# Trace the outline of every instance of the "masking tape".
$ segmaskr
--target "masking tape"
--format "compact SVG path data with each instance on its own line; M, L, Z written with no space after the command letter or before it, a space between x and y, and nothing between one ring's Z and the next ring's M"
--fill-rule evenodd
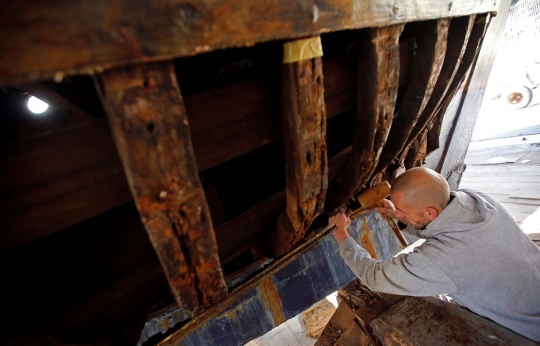
M291 63L314 58L323 56L323 52L322 47L320 36L304 39L288 42L284 44L284 50L283 63Z

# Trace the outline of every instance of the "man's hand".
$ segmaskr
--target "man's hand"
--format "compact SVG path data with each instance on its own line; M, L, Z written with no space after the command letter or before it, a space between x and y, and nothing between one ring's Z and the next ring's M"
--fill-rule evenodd
M346 215L344 210L340 208L339 213L334 216L330 217L328 222L329 226L336 224L337 228L333 234L339 245L345 239L349 236L347 229L351 222L350 218Z
M394 205L390 200L384 199L382 200L384 207L379 207L375 208L376 210L381 216L390 218L395 219L397 219L396 214L396 209Z

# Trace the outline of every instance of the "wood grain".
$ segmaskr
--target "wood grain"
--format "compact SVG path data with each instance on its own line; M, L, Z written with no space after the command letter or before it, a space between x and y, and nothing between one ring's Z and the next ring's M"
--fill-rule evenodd
M364 42L359 42L359 48L357 54L357 71L356 75L357 89L356 126L352 151L344 171L339 181L329 189L326 205L326 210L333 210L344 203L363 187L373 172L378 162L379 156L386 142L393 119L398 88L400 63L399 38L403 28L402 24L388 27L369 29Z
M285 0L257 2L256 6L249 0L231 0L223 1L211 0L131 1L127 0L97 1L78 0L68 2L57 0L47 2L34 0L23 2L12 2L4 5L0 14L0 49L3 53L0 57L0 85L15 84L67 74L89 73L129 63L153 61L191 55L234 46L245 46L264 41L313 35L325 32L357 28L376 27L408 22L497 11L496 0L455 0L451 2L443 2L436 0L408 0L399 2L384 0L374 2L337 0L329 1L307 1L300 4Z
M191 317L196 316L203 309L217 302L227 294L227 288L220 266L215 237L207 203L199 176L192 147L188 121L172 63L167 62L133 66L110 70L100 75L100 80L103 86L102 97L118 151L120 155L132 194L148 234L163 267L176 300Z
M398 114L394 118L387 143L383 150L378 164L376 170L378 172L384 170L398 155L402 150L411 132L427 104L430 98L443 64L447 45L447 38L450 19L441 19L420 23L419 22L417 42L418 46L413 63L411 74L411 78L407 86L403 102Z
M287 202L286 211L281 214L275 227L270 236L269 245L272 255L276 257L290 250L297 242L303 238L313 219L323 211L328 183L328 164L326 142L326 109L324 101L324 92L322 68L322 61L320 57L296 62L283 64L281 71L281 104L282 126L286 165L286 190Z
M414 141L422 131L424 131L435 115L436 111L444 100L445 96L450 89L450 87L460 67L465 50L476 19L476 15L472 15L452 19L450 25L448 36L447 49L442 67L440 73L429 100L410 135L408 141L410 143Z

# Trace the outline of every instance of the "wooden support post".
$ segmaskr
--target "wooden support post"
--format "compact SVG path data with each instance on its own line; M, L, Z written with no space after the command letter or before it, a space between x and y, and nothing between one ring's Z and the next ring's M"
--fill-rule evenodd
M173 294L180 305L193 317L203 309L222 299L227 293L227 286L222 275L213 228L208 207L199 177L191 140L190 131L182 98L175 76L173 63L169 61L109 70L100 75L102 101L107 111L110 124L131 190L143 223L165 271Z
M326 205L326 210L333 210L344 203L365 184L375 169L382 149L386 141L393 119L399 79L399 38L403 28L402 24L388 27L369 29L366 40L359 45L357 60L357 93L356 128L352 151L341 179L329 190Z
M441 19L422 23L419 23L418 46L412 68L411 76L399 114L396 115L389 135L389 139L381 155L376 171L383 171L398 155L402 150L412 130L427 104L437 80L443 64L447 45L447 38L449 23L449 19Z
M281 102L282 124L286 164L287 206L285 212L281 214L276 226L270 236L269 246L272 256L276 257L290 250L297 242L303 238L313 219L323 210L328 180L328 168L326 146L326 110L324 100L324 94L322 64L322 48L319 37L289 42L284 45L284 63L281 70Z

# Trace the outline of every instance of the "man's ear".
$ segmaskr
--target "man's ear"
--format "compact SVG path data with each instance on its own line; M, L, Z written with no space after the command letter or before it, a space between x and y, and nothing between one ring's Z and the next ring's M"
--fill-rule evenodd
M425 210L426 215L428 219L432 221L433 220L437 217L439 213L438 212L435 208L431 207L427 207Z

